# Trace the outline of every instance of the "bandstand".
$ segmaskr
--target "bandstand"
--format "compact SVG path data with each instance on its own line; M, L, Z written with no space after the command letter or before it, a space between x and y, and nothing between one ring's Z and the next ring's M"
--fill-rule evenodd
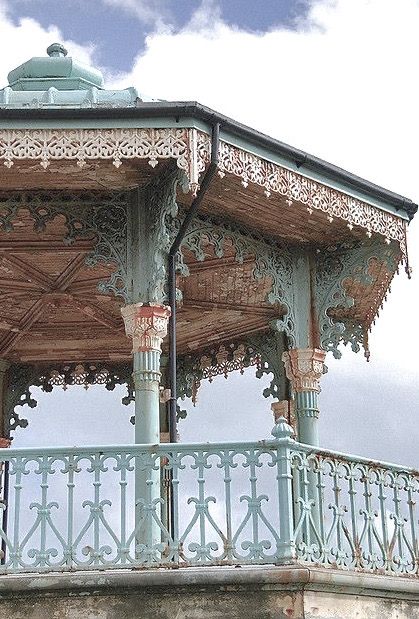
M157 587L185 587L191 573L200 587L256 588L260 617L298 617L314 573L318 590L342 579L356 575L358 590L415 587L418 570L418 475L407 468L319 449L317 400L327 353L339 358L342 344L369 355L368 334L398 269L409 272L406 230L417 208L411 201L240 124L194 102L144 101L134 89L106 90L100 73L71 59L62 45L52 44L46 57L35 57L9 73L9 85L0 91L0 378L3 514L0 589L0 616L19 617L13 612L27 575L35 591L77 589L74 571L91 597L101 585L124 589L155 585L153 568L186 568L175 573L166 569ZM113 390L118 383L127 387L124 403L134 402L135 444L17 449L12 443L14 429L27 423L20 413L22 405L37 406L30 389L37 386L48 392L60 387L97 384ZM203 380L251 366L271 380L263 395L273 397L274 429L264 442L220 443L183 444L176 441L182 397L195 397ZM234 617L251 602L244 596L207 615L193 610L178 615L143 607L143 617ZM280 614L270 614L261 590L282 582L276 603L293 589ZM247 578L223 571L224 566L241 566ZM74 610L63 611L56 600L58 616L79 617ZM23 592L18 611L27 615ZM205 567L217 566L205 582ZM138 616L128 613L93 617ZM149 578L141 584L128 579Z

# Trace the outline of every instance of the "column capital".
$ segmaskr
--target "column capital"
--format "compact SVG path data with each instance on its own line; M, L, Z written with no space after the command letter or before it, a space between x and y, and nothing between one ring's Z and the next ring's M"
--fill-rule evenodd
M158 304L151 304L137 303L120 308L125 326L126 335L132 338L133 344L133 353L154 351L161 352L161 343L167 332L168 320L170 316L170 307Z
M285 366L286 376L290 381L294 392L298 393L308 391L320 392L320 379L324 372L324 361L326 354L324 350L313 348L292 349L283 353L282 358Z

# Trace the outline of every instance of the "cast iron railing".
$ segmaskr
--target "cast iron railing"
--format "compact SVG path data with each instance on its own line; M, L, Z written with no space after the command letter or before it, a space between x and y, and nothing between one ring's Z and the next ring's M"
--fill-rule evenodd
M284 563L296 561L348 569L362 569L370 572L418 575L418 545L417 541L419 476L416 472L397 466L312 448L293 441L284 419L273 430L274 438L264 442L201 444L179 444L30 449L0 449L0 462L8 462L9 491L2 504L4 520L0 532L5 550L0 569L3 573L165 566ZM152 471L161 470L161 498L153 497ZM150 479L143 497L138 495L138 475ZM168 509L169 489L174 509Z

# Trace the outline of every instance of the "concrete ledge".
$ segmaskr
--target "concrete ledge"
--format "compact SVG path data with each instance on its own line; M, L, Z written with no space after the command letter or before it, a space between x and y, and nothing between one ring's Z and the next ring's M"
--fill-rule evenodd
M0 575L0 598L16 595L42 593L53 595L55 591L75 596L87 593L94 595L109 594L110 590L116 590L120 593L137 589L159 587L172 590L179 589L193 589L244 590L251 588L268 591L325 591L360 595L377 596L382 598L419 600L419 578L414 576L396 576L378 575L293 564L284 566L266 565L262 566L212 567L194 567L174 569L119 570L66 572L41 574Z

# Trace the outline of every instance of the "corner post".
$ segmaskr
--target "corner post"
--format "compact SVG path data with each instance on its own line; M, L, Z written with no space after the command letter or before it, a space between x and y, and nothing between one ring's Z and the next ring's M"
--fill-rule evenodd
M279 417L271 433L275 437L277 445L277 473L279 516L279 535L280 541L277 553L278 563L291 563L295 558L294 519L293 500L291 454L291 450L295 442L292 436L294 432L292 428L284 417Z
M127 336L131 338L133 343L133 378L135 390L135 444L160 444L160 411L159 392L161 373L160 368L161 342L166 335L170 310L166 305L138 303L121 308ZM140 464L140 460L136 459L135 489L137 544L141 549L139 555L146 553L151 556L154 554L153 547L160 542L161 532L151 513L156 511L160 497L160 462L150 454L151 460L145 464Z
M324 361L326 352L320 349L314 348L295 348L283 353L282 358L285 365L286 375L290 382L295 395L295 407L298 425L298 440L303 443L315 446L319 446L318 422L319 413L318 402L318 394L320 391L320 379L324 371Z

